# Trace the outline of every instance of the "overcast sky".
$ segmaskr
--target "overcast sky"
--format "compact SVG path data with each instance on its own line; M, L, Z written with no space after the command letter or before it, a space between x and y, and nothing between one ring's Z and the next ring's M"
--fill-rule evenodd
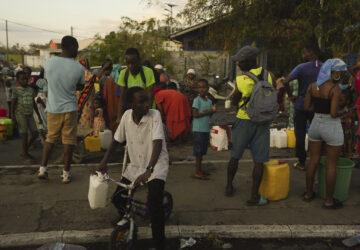
M5 19L17 23L24 24L62 33L63 34L52 33L15 24L8 22L9 36L9 44L13 45L17 43L21 45L27 45L31 43L47 43L53 38L60 38L65 34L69 34L71 25L74 27L74 34L78 39L82 39L92 37L99 32L102 36L111 31L117 30L122 16L126 16L138 20L143 20L152 17L163 19L165 14L166 3L171 3L179 5L173 8L174 14L183 8L187 0L153 0L155 4L148 6L145 0L58 0L0 0L1 5L0 12L0 44L6 44L5 31Z

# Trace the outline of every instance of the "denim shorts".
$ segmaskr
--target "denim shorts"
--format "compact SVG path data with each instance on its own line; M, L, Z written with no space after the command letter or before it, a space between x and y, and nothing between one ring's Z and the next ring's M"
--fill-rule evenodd
M237 118L232 128L232 142L231 157L237 159L241 159L244 151L248 147L250 147L254 163L263 163L269 161L270 135L270 123L258 124L246 119L239 119Z
M308 136L310 141L324 141L327 145L332 146L342 146L344 143L344 135L342 127L340 118L332 118L330 114L325 114L315 113L314 117L310 126L309 132Z
M206 155L209 143L210 137L210 133L208 132L194 132L194 156L196 157L200 157L204 155Z

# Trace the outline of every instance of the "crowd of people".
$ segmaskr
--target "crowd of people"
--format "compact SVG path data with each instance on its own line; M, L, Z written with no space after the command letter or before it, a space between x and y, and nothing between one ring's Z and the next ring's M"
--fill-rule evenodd
M64 167L61 178L63 183L69 183L71 179L70 171L72 154L77 143L77 128L90 128L95 136L108 127L114 134L113 142L96 170L105 173L107 161L117 145L126 143L130 159L130 163L120 181L126 184L133 182L137 186L144 182L148 184L150 214L153 237L157 249L164 249L165 242L162 197L169 166L167 144L176 141L183 142L191 130L193 137L193 153L196 159L194 178L201 180L209 180L209 174L202 169L202 160L208 149L210 137L210 118L217 110L217 106L208 95L209 85L207 79L197 79L195 69L188 69L185 80L179 84L171 81L163 66L159 64L152 68L149 62L143 62L137 48L128 48L125 53L125 65L115 64L108 58L97 73L91 72L88 60L74 61L78 53L78 44L75 38L66 35L61 41L62 51L61 55L47 60L43 71L37 79L31 76L31 69L27 67L16 74L16 86L12 86L9 80L5 82L5 89L10 115L17 127L22 139L22 151L20 155L30 162L35 161L27 150L41 133L44 145L38 176L42 180L48 177L47 165L50 153L56 143L61 142L64 146ZM238 109L235 122L232 127L232 148L227 173L226 197L234 194L233 180L238 168L239 162L246 148L250 148L254 164L252 176L252 189L247 205L258 205L260 201L259 187L261 183L265 162L269 161L270 147L270 122L255 122L248 112L249 102L258 79L277 86L279 104L286 92L292 104L290 111L290 119L295 128L297 162L294 166L306 172L306 191L303 195L303 200L309 202L317 196L313 190L315 170L319 163L323 148L326 148L326 181L327 193L323 207L327 209L341 208L342 204L333 198L336 179L336 164L341 152L351 155L353 151L359 131L354 131L356 113L360 119L360 99L356 96L360 89L360 64L353 66L349 71L354 77L353 83L346 78L347 66L341 59L331 58L322 62L318 59L315 49L311 47L304 47L303 52L304 62L295 67L288 76L276 79L273 74L257 64L257 58L261 50L253 46L245 46L232 57L243 74L237 76L233 102ZM121 196L125 191L119 186L113 195L112 200L121 217L125 200ZM310 161L306 166L305 137L309 123ZM356 153L360 153L360 147L357 141ZM279 111L283 112L284 106L280 105Z

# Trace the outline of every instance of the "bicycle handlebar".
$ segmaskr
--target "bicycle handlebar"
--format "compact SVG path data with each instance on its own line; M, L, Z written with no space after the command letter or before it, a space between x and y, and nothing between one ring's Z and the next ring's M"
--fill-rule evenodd
M117 185L122 187L128 190L130 190L134 189L134 183L128 184L128 185L117 181L109 177L108 179L110 180Z

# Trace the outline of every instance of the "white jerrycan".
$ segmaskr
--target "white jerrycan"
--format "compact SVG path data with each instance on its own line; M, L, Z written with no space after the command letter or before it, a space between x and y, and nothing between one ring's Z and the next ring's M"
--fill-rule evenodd
M286 129L282 129L284 130L281 130L281 148L287 148L287 138Z
M107 174L102 174L101 172L97 171L97 175L90 175L90 179L88 197L89 203L91 208L93 209L106 207L107 202L108 186L107 178Z
M112 135L112 131L108 129L103 130L105 131L101 131L99 132L101 147L103 149L108 149L110 147L112 140L113 136Z
M275 129L270 129L270 147L274 147L276 146L275 142L276 134L277 130Z

